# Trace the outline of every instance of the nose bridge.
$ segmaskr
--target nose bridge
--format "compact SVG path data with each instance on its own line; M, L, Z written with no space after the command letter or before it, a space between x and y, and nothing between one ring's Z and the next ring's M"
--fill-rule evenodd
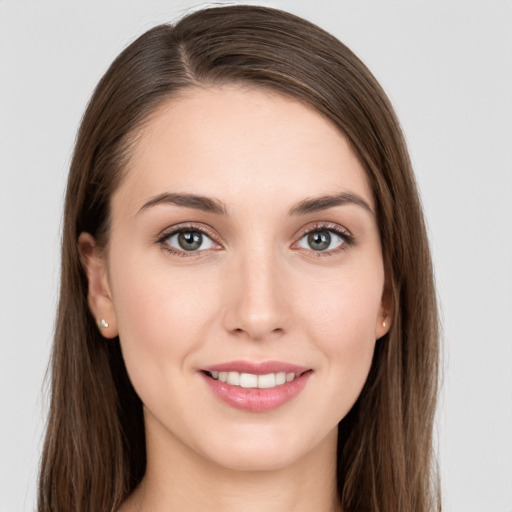
M282 278L282 271L278 255L272 246L268 243L250 247L238 255L230 273L228 285L230 299L228 304L225 318L226 328L231 332L239 334L243 333L253 339L259 339L283 331L285 327L285 306L282 300L280 289L280 282Z

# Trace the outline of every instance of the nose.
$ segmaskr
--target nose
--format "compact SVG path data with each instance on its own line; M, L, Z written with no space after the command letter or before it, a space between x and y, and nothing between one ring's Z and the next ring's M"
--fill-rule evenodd
M254 340L263 340L281 335L287 330L288 314L288 304L285 299L286 295L286 289L283 268L279 265L278 258L268 249L241 255L235 262L231 262L229 275L225 281L224 286L227 299L223 316L223 326L230 334L243 338Z

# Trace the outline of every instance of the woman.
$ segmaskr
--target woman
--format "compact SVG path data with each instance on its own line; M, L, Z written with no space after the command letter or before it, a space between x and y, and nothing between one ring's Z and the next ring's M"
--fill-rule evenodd
M436 308L430 257L418 195L400 128L387 98L368 70L344 45L315 26L290 14L262 7L236 6L197 11L175 25L154 27L123 51L100 81L81 124L69 177L65 211L61 294L52 365L52 400L42 464L39 497L39 510L212 510L423 511L440 509L432 455L432 427L437 387L438 342Z

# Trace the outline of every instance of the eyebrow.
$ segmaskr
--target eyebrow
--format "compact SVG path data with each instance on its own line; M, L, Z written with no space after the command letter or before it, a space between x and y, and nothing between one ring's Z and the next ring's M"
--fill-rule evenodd
M171 204L183 207L197 209L209 213L220 215L228 215L226 206L223 202L217 199L199 195L184 193L162 193L152 198L140 208L139 213L154 206L162 204ZM338 206L351 205L355 205L364 209L374 216L374 213L368 202L361 197L352 193L342 192L342 193L331 195L324 195L312 198L307 198L294 205L289 211L290 216L304 215L310 213L321 211Z
M162 204L173 204L178 206L196 209L210 213L221 215L227 215L227 210L224 204L219 200L199 195L178 193L164 193L154 197L147 202L140 208L139 213L151 207Z
M289 215L302 215L314 212L321 211L337 206L352 205L358 206L368 211L373 217L374 213L368 202L361 197L352 193L342 192L342 193L331 195L325 195L312 198L308 198L300 202L289 210Z

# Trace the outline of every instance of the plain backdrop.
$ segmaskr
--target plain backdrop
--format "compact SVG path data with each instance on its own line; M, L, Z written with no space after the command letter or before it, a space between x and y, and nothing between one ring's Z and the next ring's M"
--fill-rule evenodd
M512 20L512 3L506 0L298 1L256 2L297 13L333 33L359 55L383 85L396 108L408 140L426 212L435 264L444 329L444 382L438 419L439 452L445 507L447 512L512 512ZM201 2L136 0L42 1L0 1L0 512L34 511L38 466L46 409L43 381L49 356L58 288L61 212L65 181L76 130L92 89L115 56L137 36L157 23L172 21Z

